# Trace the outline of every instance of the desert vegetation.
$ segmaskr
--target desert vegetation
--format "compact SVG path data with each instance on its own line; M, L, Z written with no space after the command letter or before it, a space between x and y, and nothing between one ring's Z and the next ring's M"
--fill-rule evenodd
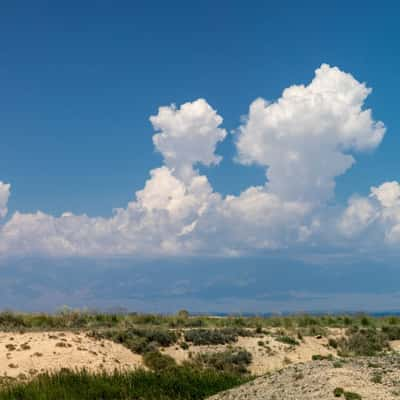
M66 309L54 314L30 314L10 312L0 312L0 344L3 348L5 372L0 380L0 399L133 399L202 399L253 379L260 375L290 368L299 364L310 365L321 363L338 373L359 358L368 358L368 383L383 386L387 380L378 360L393 353L400 338L400 316L372 317L364 314L344 315L232 316L221 317L192 315L183 310L174 315L163 315L128 313L101 313ZM331 389L331 397L357 398L358 393L352 387L339 387ZM291 376L296 383L302 381L308 372L295 370ZM86 364L73 363L86 356ZM59 362L52 368L47 368L55 360ZM70 360L65 368L65 356ZM43 340L49 343L47 347L42 345Z
M103 313L87 310L76 310L65 308L54 314L38 313L21 313L6 311L0 313L0 331L35 330L92 329L101 328L124 328L131 326L139 326L162 327L170 329L185 328L245 328L258 330L258 332L272 328L283 328L289 330L297 330L304 335L316 335L325 333L323 328L348 328L353 326L391 329L390 327L400 327L400 316L390 316L374 317L364 314L342 315L312 315L304 314L285 316L231 316L221 317L192 315L183 310L173 315L133 313Z
M239 336L245 337L254 335L253 331L249 329L240 328L236 327L224 327L217 329L191 329L184 332L184 337L187 342L191 342L195 345L212 345L225 344L229 343L236 342Z

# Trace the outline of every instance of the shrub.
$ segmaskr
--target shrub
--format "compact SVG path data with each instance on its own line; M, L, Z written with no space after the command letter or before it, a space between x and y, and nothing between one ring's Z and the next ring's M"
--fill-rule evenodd
M196 355L196 356L192 361L192 365L203 368L211 368L215 370L230 373L243 375L249 373L247 368L250 364L252 360L252 355L247 351L243 349L237 348L221 352L205 353L201 353Z
M9 311L5 311L0 313L0 326L2 330L18 329L23 328L26 326L25 322L22 315L16 314Z
M344 325L348 326L351 325L352 325L353 321L350 317L346 316L345 316L343 320Z
M342 355L371 356L388 349L389 347L387 338L385 334L375 328L368 328L366 329L353 329L349 330L349 337L346 339L342 339L338 342L338 346Z
M185 319L189 318L190 315L188 311L183 309L183 310L178 311L177 316L178 318Z
M106 330L101 332L97 331L92 331L89 335L96 338L101 339L103 338L112 340L123 345L132 351L139 354L144 354L144 353L156 350L160 346L168 347L177 341L178 337L177 333L172 331L160 328L139 328L131 327L124 329L116 329Z
M298 325L301 327L306 327L311 326L320 325L321 321L316 317L310 315L304 314L306 315L299 316L298 319Z
M344 394L345 399L348 400L361 400L362 398L360 394L353 392L349 392L345 391Z
M280 342L290 345L298 345L300 344L297 340L292 337L285 335L280 335L282 336L277 336L275 339Z
M252 333L245 329L235 328L223 328L221 329L192 329L184 332L184 336L186 341L191 342L195 345L214 345L232 343L237 341L238 336L248 336Z
M332 361L333 359L333 358L332 354L326 355L314 354L316 355L312 355L312 360L327 360Z
M323 327L318 325L312 325L310 326L302 327L298 329L298 333L303 336L325 336L327 335L327 331L326 328Z
M340 387L336 387L333 391L334 396L337 397L341 397L344 393L344 389Z
M328 343L329 346L335 349L337 349L338 345L338 344L337 340L333 338L329 338Z
M332 365L333 365L334 368L339 368L343 367L343 362L339 360L335 360Z
M400 338L400 326L383 326L382 329L382 331L386 336L388 340L399 340Z
M382 373L376 372L375 372L372 377L371 380L374 383L382 383Z
M368 365L369 368L380 368L381 366L381 364L370 361L369 361L367 365Z
M297 331L297 339L301 341L302 339L303 341L303 335L301 331Z
M143 360L145 365L152 370L156 371L160 371L172 368L176 366L176 363L174 359L168 355L163 354L158 351L150 351L152 352L145 353L143 356Z
M391 316L387 317L387 323L391 324L389 325L394 325L399 323L400 322L400 318L397 316Z
M298 372L294 374L294 379L297 380L295 381L300 380L304 378L304 374L302 372Z
M181 341L180 346L183 350L185 350L189 349L189 346L187 342L182 342Z
M361 317L361 321L360 321L362 326L367 326L371 325L371 321L372 322L370 318L369 317L364 315L364 316Z

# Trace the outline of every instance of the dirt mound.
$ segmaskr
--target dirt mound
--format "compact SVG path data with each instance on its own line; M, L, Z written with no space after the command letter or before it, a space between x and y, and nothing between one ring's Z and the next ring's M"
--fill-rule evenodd
M336 361L315 361L302 364L293 365L279 371L266 375L239 387L214 396L209 399L212 400L314 400L341 398L371 400L390 400L398 399L400 395L400 357L395 355L380 357L355 359L344 362ZM338 389L336 398L334 392L336 388L341 388L345 393Z

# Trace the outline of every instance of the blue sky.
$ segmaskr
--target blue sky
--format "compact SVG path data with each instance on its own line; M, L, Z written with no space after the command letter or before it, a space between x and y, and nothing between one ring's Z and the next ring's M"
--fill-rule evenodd
M63 231L66 227L48 228L49 223L36 222L28 229L27 216L21 222L12 220L16 210L25 215L41 210L48 216L59 216L65 212L92 217L111 217L113 208L124 208L135 199L135 192L142 190L151 170L163 166L179 169L151 140L156 130L148 118L158 114L160 106L179 105L202 98L224 119L218 128L227 131L225 140L215 140L215 154L223 156L218 165L194 165L200 176L206 176L215 194L238 196L248 188L264 185L267 163L257 160L250 165L238 161L238 126L244 126L242 116L248 114L250 105L258 96L272 102L281 97L284 89L296 84L308 85L314 78L316 69L324 63L350 74L360 83L365 82L373 91L362 103L363 109L371 108L373 121L382 121L387 129L383 139L365 151L355 151L355 164L344 172L333 176L336 193L325 201L329 209L310 213L298 224L298 215L250 231L245 237L256 236L255 243L242 245L243 240L236 235L231 239L217 226L230 253L235 253L235 264L246 272L253 257L267 265L269 274L279 276L283 265L289 264L300 271L316 253L328 254L324 260L312 263L318 268L337 268L354 264L354 292L357 288L358 265L363 262L369 269L390 268L397 263L397 203L388 208L377 194L380 204L369 203L370 187L398 180L399 120L397 116L400 58L398 50L398 7L395 2L338 1L327 4L311 0L301 5L294 1L271 2L205 1L198 3L178 1L162 2L95 1L90 3L71 1L63 5L42 1L22 2L0 6L0 132L1 138L0 181L11 185L7 214L0 226L13 222L13 233L2 240L8 245L0 251L7 269L19 258L13 282L23 279L27 266L40 256L41 263L55 265L54 275L68 264L93 269L98 262L115 265L115 250L109 250L112 261L78 252L79 260L73 262L68 258L77 252L59 251L59 241L68 241L70 237L59 235L55 245L51 233ZM212 257L205 259L187 251L192 242L182 251L158 255L156 261L149 261L151 250L124 252L123 269L144 264L143 271L151 271L154 265L165 264L165 272L175 262L184 264L188 275L185 285L190 286L190 270L201 264L213 265L229 277L226 259L207 243L201 246L200 254ZM324 221L356 218L354 225L366 224L360 240L346 224L346 237L340 237L329 227L313 235L316 219ZM312 237L302 244L292 241L293 231L281 233L282 226L294 224ZM47 237L48 241L26 248L33 232ZM198 310L213 300L205 296L206 284L198 296ZM346 213L346 203L357 193L363 200ZM236 286L228 283L224 288L224 298L235 298ZM85 227L92 222L78 220L77 227L83 234L77 241L86 241ZM375 294L383 289L367 285L361 292ZM269 287L270 292L295 291L295 286L284 288ZM4 303L21 300L21 292L17 290ZM268 229L279 231L277 235L257 240ZM277 242L280 262L270 263ZM249 282L260 274L259 269L249 269ZM377 243L376 253L364 255L371 243ZM162 233L146 230L142 235L153 238ZM203 279L212 281L212 268L208 267ZM302 288L299 283L298 292L312 293L313 287ZM206 230L194 238L203 243ZM106 280L107 273L99 272L98 280ZM146 224L135 219L130 217L130 224ZM59 279L52 283L60 293ZM317 308L311 301L303 307ZM305 213L306 204L296 204ZM389 307L390 301L382 301L382 307ZM253 310L263 306L248 303ZM25 228L30 231L15 239ZM186 299L183 293L176 307ZM392 259L380 258L390 252ZM359 215L367 207L369 215ZM320 281L313 290L321 291ZM46 308L46 300L37 305ZM85 305L84 298L75 305ZM347 295L355 294L347 287ZM337 260L337 253L346 254ZM249 283L248 297L253 289Z
M179 104L203 97L223 115L227 129L235 129L252 100L259 96L274 100L287 85L310 81L315 70L323 61L352 73L361 81L365 81L375 89L369 100L374 112L389 127L389 133L374 156L365 155L338 185L338 196L356 190L362 193L382 179L395 179L399 123L396 117L396 100L399 77L398 30L395 3L357 2L336 2L329 5L311 1L301 7L294 2L254 2L250 8L246 2L203 2L195 4L188 2L119 2L119 8L106 1L97 1L84 8L81 2L71 1L65 7L42 1L3 5L0 16L1 53L0 74L0 118L3 152L0 162L1 180L13 182L13 195L10 201L10 210L62 212L66 209L79 213L106 214L114 207L122 207L143 184L150 169L161 162L151 143L152 128L147 119L162 105ZM243 168L231 163L235 150L227 140L217 151L225 157L221 165L207 173L218 189L224 193L238 192L250 184L263 182L263 173L254 168Z

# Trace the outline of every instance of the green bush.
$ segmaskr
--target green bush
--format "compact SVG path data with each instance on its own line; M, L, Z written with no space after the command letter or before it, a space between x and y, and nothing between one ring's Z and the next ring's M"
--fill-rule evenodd
M337 397L341 397L344 393L344 389L340 387L336 387L333 391L334 396Z
M203 353L197 354L191 362L192 365L203 368L210 368L219 371L236 374L244 375L249 373L247 368L250 364L252 360L252 355L247 351L240 348L231 349L221 352Z
M0 326L2 330L18 329L25 328L26 326L25 322L22 315L18 315L8 311L7 311L0 313Z
M279 335L281 336L277 336L275 339L280 342L291 345L298 345L300 344L297 340L290 336L284 335Z
M171 356L163 354L158 351L150 351L152 352L145 353L143 356L143 361L146 366L152 370L156 371L160 371L172 368L176 366L176 362L175 361Z
M389 348L387 336L382 332L375 328L367 328L357 329L353 328L348 331L348 338L344 338L338 341L339 354L346 356L350 355L361 356L373 356Z
M371 381L374 383L382 383L382 379L383 379L382 373L378 372L375 372L372 376Z
M223 328L219 329L193 329L185 331L184 334L185 340L194 344L195 345L214 345L232 343L237 341L238 336L252 336L253 332L243 328Z
M316 355L312 355L312 360L316 361L317 360L326 360L333 361L333 357L332 354L326 355L314 354Z
M336 360L332 362L334 363L332 364L334 368L339 368L343 367L343 362L340 360Z
M333 338L329 338L328 343L329 346L335 349L339 348L338 347L338 343L337 340Z
M400 326L383 326L382 329L382 334L383 332L386 336L388 340L399 340L400 338Z
M345 399L348 400L361 400L362 398L360 394L353 392L349 392L345 391L344 394Z
M303 336L327 336L327 331L325 327L317 325L312 325L310 326L298 328L298 333Z
M182 342L180 343L180 347L184 350L188 350L189 348L189 347L188 343L184 341L185 342Z
M115 329L100 331L93 331L89 334L93 337L100 339L109 339L115 342L123 345L132 351L139 354L143 354L147 352L156 350L160 346L166 347L175 343L178 339L178 334L173 331L160 328L141 328L131 327L124 329Z

